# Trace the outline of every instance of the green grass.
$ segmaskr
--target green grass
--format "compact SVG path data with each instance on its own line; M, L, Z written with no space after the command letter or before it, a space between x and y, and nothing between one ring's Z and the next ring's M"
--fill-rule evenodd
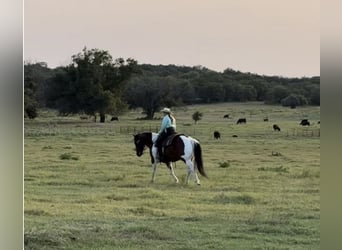
M148 151L140 158L135 155L131 128L137 131L158 128L160 120L148 121L135 119L141 117L139 110L121 116L119 122L100 124L82 120L78 116L59 118L49 111L42 111L42 116L33 121L25 121L25 141L24 200L25 230L24 241L26 249L320 249L320 138L314 134L301 132L305 130L320 131L317 124L305 129L297 125L303 117L313 121L319 120L321 110L316 107L290 109L277 106L268 106L257 103L232 104L228 103L216 105L195 105L175 110L178 131L199 139L202 147L204 164L209 179L201 178L201 186L196 186L192 180L185 186L186 166L177 161L175 171L181 182L176 185L165 166L158 166L156 182L150 183L151 169ZM203 113L203 117L195 127L191 117L197 110ZM247 125L235 125L238 117L247 117ZM221 131L221 140L214 140L213 130ZM276 122L281 128L282 132L274 132L272 126ZM227 112L233 116L232 120L222 119ZM262 122L265 116L269 116L270 122Z

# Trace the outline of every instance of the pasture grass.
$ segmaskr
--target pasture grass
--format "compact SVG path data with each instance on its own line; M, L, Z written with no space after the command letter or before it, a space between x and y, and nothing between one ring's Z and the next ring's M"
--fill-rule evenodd
M161 121L136 120L141 117L139 109L121 117L119 122L101 124L82 120L78 116L60 117L50 111L42 111L42 116L33 121L25 121L24 218L25 222L24 237L25 249L320 249L320 139L316 133L319 129L319 123L304 129L298 125L302 117L313 121L319 120L320 109L316 107L306 107L293 110L284 107L263 105L259 103L228 104L186 106L175 110L178 131L199 139L202 147L204 166L209 178L200 177L202 186L195 185L192 179L185 186L186 168L182 162L176 162L175 171L181 182L176 185L165 166L159 164L155 183L151 183L151 167L147 150L141 158L135 155L132 132L142 130L158 128ZM196 111L203 112L203 117L196 126L190 117ZM247 117L247 124L235 125L236 119ZM216 130L221 132L221 140L215 140L212 133ZM272 130L273 122L281 127L281 132ZM234 119L222 119L228 112ZM262 121L267 116L270 122Z

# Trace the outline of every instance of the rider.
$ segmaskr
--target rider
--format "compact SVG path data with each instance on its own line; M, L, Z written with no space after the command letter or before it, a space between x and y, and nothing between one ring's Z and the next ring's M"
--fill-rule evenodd
M161 161L163 160L162 147L162 143L163 141L167 136L172 134L176 132L176 119L171 115L171 111L170 108L165 108L160 111L165 114L162 120L162 123L157 140L156 139L155 146L156 146L158 150L159 160Z

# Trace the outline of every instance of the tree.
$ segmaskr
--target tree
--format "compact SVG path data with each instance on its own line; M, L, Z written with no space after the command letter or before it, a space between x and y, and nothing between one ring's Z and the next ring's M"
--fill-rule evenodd
M238 83L235 87L235 97L237 101L243 102L248 101L252 101L256 100L257 93L254 87L250 85L243 85L242 83Z
M221 102L224 100L225 94L224 89L221 83L210 82L206 82L204 83L198 84L197 89L199 97L203 100L206 100L207 103L220 102Z
M290 94L290 95L283 99L281 101L282 106L288 106L293 107L305 105L308 103L306 98L302 95Z
M25 117L32 119L36 118L38 115L37 111L38 107L37 94L37 84L34 80L32 74L32 70L29 68L25 68L24 73L24 113Z
M138 77L132 78L130 82L127 85L125 91L125 98L132 108L141 107L146 114L146 119L153 119L154 113L158 111L162 106L169 102L170 98L169 94L170 92L170 88L167 82L164 77L148 77Z
M186 104L190 104L194 103L196 97L195 90L192 84L187 80L179 80L174 86L172 96L176 98L178 98L178 102L175 104L179 105Z
M312 86L311 87L309 93L309 97L308 99L310 100L310 104L315 105L320 105L320 89L319 85L314 85Z
M122 99L124 85L133 73L137 73L137 62L133 59L126 60L119 58L114 61L108 51L93 49L89 50L85 48L79 53L72 56L72 63L66 67L58 71L50 83L49 95L50 103L63 114L76 113L82 112L91 115L100 114L100 122L105 122L105 114L110 113L119 113L125 108L125 104Z
M25 62L24 65L24 116L33 119L38 116L38 108L44 106L46 102L45 95L45 84L47 80L52 76L52 70L47 67L47 63L43 62L39 62L35 63Z
M267 91L269 87L267 83L264 80L260 79L255 79L250 82L249 85L253 86L256 91L256 100L259 101L263 101L265 98Z
M192 118L195 122L196 125L198 121L202 119L203 114L201 112L197 111L194 113L193 112Z
M289 90L284 86L280 85L276 85L268 91L266 97L265 102L267 103L276 104L280 104L282 99L283 99L289 95Z

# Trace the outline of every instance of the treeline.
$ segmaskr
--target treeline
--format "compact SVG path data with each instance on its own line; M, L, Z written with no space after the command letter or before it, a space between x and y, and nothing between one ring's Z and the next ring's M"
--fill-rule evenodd
M47 67L46 63L25 63L24 68L24 75L25 113L27 117L34 118L37 114L37 108L46 107L57 109L61 114L82 113L95 116L100 114L100 120L104 122L105 114L120 114L130 108L142 107L148 119L152 119L155 113L163 106L173 107L187 104L204 103L233 102L262 101L268 104L276 104L294 107L302 105L320 105L320 77L289 78L274 76L267 76L241 72L228 68L222 72L217 72L201 66L190 67L186 66L138 64L135 60L130 58L126 60L122 58L115 59L106 51L95 49L89 50L85 48L80 53L72 56L72 63L68 66L51 69Z

